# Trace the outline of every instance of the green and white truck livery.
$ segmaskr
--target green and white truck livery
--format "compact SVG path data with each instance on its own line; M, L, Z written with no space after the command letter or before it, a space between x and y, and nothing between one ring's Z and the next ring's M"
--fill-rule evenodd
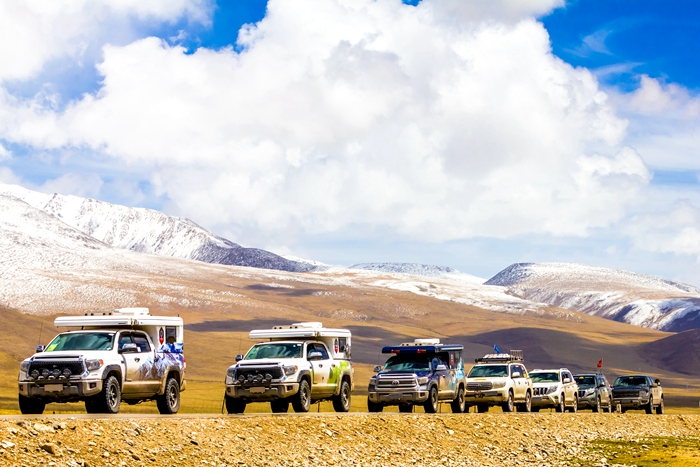
M225 405L228 413L243 413L247 404L255 402L269 402L274 413L288 412L290 402L295 412L308 412L312 402L331 400L336 412L346 412L350 409L351 393L354 388L354 370L351 360L351 334L349 330L324 328L320 322L304 322L262 330L252 330L249 335L251 339L268 341L255 344L245 355L237 355L235 364L228 368L225 380Z

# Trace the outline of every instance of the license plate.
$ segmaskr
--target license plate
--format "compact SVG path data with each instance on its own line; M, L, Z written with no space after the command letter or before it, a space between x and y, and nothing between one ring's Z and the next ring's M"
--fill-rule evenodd
M44 386L45 393L46 392L59 392L63 390L63 385L61 384L48 384Z
M263 393L265 392L265 388L263 387L251 387L249 391L251 393Z

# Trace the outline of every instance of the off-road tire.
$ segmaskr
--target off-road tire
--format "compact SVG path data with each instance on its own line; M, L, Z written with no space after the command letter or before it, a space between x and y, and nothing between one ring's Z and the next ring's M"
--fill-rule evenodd
M514 402L513 397L514 399L513 392L509 390L507 401L502 404L502 408L503 412L513 412L515 409Z
M19 394L18 397L19 407L22 414L42 414L45 409L46 403L38 399L33 398L29 398Z
M656 407L656 414L660 415L664 414L664 399L662 396L660 404Z
M648 404L644 407L646 414L653 414L654 412L654 410L653 397L650 397Z
M299 385L299 389L297 393L292 398L292 406L295 412L300 413L305 413L309 411L311 404L311 389L307 379L302 379Z
M531 412L531 399L532 397L530 391L526 392L525 402L521 403L517 405L517 411L520 412Z
M592 412L597 413L601 412L601 401L600 396L597 396L596 399L596 403L595 405L591 407Z
M121 400L121 391L119 383L116 377L112 375L105 379L103 383L103 388L101 392L93 396L92 408L96 411L92 413L98 413L115 414L119 412Z
M489 406L486 404L478 404L477 407L477 412L480 413L487 413L489 410Z
M465 410L465 400L464 389L461 385L458 389L457 394L455 398L451 404L451 408L453 413L463 413Z
M274 413L288 413L290 403L288 399L278 399L270 402L271 410Z
M565 397L563 393L560 396L559 404L555 407L555 411L558 413L566 412L565 411Z
M341 383L339 394L335 396L333 396L332 401L333 407L336 412L349 412L351 405L351 394L350 385L346 378Z
M383 406L381 403L377 403L373 402L368 398L367 402L368 412L375 413L382 412L383 410Z
M240 398L236 398L225 395L225 404L226 410L228 414L242 414L244 411L246 406L246 402Z
M608 413L612 413L614 412L614 408L612 398L611 396L609 399L608 409Z
M572 413L576 413L578 409L578 403L577 398L575 395L574 397L572 406L567 409L568 411Z
M413 411L413 405L411 404L399 404L398 408L400 413L412 413Z
M170 377L167 380L164 393L156 398L157 407L160 414L170 415L175 414L179 411L180 403L180 386L175 378Z
M427 413L437 413L439 408L439 404L438 391L436 386L432 386L429 391L428 398L423 404L424 410Z

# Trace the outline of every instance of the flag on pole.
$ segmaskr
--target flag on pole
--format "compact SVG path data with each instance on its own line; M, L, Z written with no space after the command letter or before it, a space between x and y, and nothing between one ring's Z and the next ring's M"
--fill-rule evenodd
M597 366L597 368L602 368L603 364L603 360L602 358L598 361Z
M494 345L494 351L498 354L502 353L501 352L497 345Z

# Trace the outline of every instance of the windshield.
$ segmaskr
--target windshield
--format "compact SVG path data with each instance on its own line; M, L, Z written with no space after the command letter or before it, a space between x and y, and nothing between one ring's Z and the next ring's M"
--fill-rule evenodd
M617 378L614 383L613 387L638 386L644 386L648 385L646 377L642 376L623 376Z
M555 383L559 382L559 374L555 372L550 372L546 373L530 373L530 377L533 383Z
M253 346L245 356L244 360L261 359L284 358L302 358L303 347L302 343L273 343L264 343Z
M470 371L468 375L469 378L480 377L508 377L508 365L489 365L487 366L474 366Z
M63 351L88 350L99 351L104 351L111 350L113 346L113 341L115 333L105 332L81 332L79 333L68 333L60 334L53 339L46 348L44 352Z
M393 356L384 365L383 371L406 372L426 371L430 371L430 358L425 355L404 355L402 356Z
M595 377L593 376L586 376L580 375L582 376L576 376L575 379L576 381L579 386L595 386Z

